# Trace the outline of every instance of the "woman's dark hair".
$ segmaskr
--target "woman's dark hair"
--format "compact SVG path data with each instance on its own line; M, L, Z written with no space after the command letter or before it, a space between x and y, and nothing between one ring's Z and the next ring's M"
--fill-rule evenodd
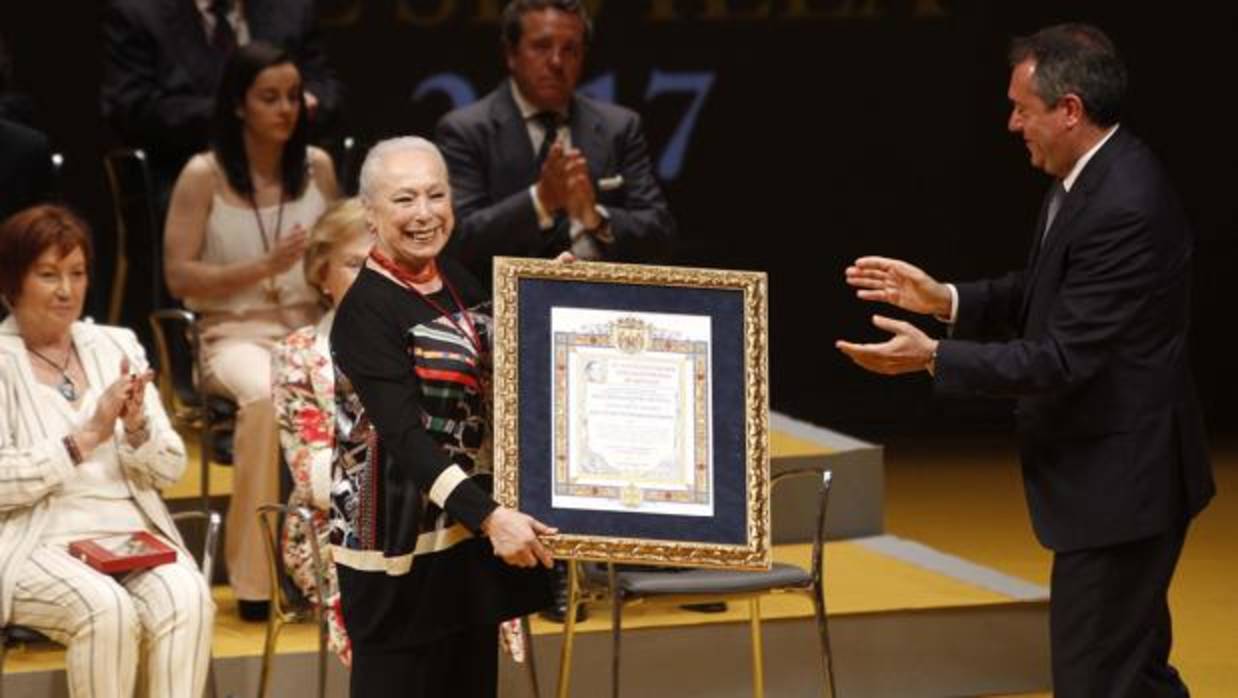
M50 248L55 247L63 257L70 254L77 248L81 247L89 270L91 266L93 253L89 226L79 216L62 206L44 204L34 206L15 213L0 224L0 293L10 305L16 302L25 279L37 260Z
M587 47L591 43L593 29L591 20L583 3L579 0L513 0L504 7L501 18L501 40L505 49L510 50L518 46L522 33L522 16L528 12L554 9L569 14L574 14L580 18L584 27L584 42Z
M255 41L234 50L225 65L216 95L211 128L210 145L227 178L229 185L242 196L253 195L253 187L243 140L243 124L237 113L244 105L246 94L260 72L270 67L293 63L291 55L283 49L261 41ZM282 181L285 195L296 198L301 194L306 183L308 134L307 114L303 104L297 115L297 122L281 156Z

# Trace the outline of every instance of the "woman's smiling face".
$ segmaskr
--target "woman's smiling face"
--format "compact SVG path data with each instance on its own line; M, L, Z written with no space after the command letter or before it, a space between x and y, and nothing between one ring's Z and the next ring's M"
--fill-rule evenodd
M380 251L409 270L419 270L436 257L446 244L454 226L454 218L450 188L443 163L430 151L412 149L393 152L382 157L374 193L367 200L367 224L377 235L377 244Z

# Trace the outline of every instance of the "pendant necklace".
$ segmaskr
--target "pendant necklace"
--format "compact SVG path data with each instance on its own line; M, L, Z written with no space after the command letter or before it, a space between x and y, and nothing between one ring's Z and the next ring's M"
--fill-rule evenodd
M270 248L264 223L258 209L255 196L252 191L249 195L249 202L255 218L265 254L270 252ZM280 303L280 290L278 286L276 276L268 277L265 292L267 300L277 307ZM282 218L284 210L285 200L283 193L283 187L281 182L276 226L273 240L277 245L282 231Z
M465 337L476 351L477 369L475 373L488 423L493 418L493 376L492 355L485 345L473 319L456 290L446 276L438 273L436 261L432 258L426 269L417 274L413 274L382 253L375 245L370 252L370 258L380 267L392 275L406 290L436 311ZM415 283L425 283L438 276L458 310L463 323L457 320L449 310L415 287Z
M69 376L67 372L73 356L74 350L72 345L66 355L63 365L59 365L41 353L27 346L27 350L33 355L47 363L59 372L61 376L61 381L55 388L68 402L73 403L77 402L78 396L76 386Z
M488 354L473 320L454 287L446 277L439 274L435 260L431 260L425 271L416 275L412 274L374 247L370 253L370 258L374 260L378 266L390 273L407 290L437 312L460 332L476 350L479 361L485 362ZM458 321L449 310L425 294L415 288L414 284L426 282L440 276L443 285L458 309L463 322Z

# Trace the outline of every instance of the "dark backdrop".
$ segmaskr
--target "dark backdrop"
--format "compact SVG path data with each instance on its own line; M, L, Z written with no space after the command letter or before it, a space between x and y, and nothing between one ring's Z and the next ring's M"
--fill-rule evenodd
M868 437L923 430L972 430L1008 427L1010 404L985 400L933 400L924 374L890 380L862 373L831 348L834 338L877 338L867 321L872 309L854 300L841 279L846 262L868 252L902 256L944 279L966 279L1022 264L1046 178L1030 169L1022 142L1006 132L1007 40L1049 23L1073 19L1095 22L1108 31L1126 55L1133 78L1125 123L1158 151L1178 186L1197 231L1194 363L1212 432L1233 433L1236 402L1226 327L1231 323L1236 145L1228 107L1234 79L1232 3L873 0L595 0L597 35L586 69L590 89L643 112L655 158L683 236L676 261L683 264L765 270L770 276L772 402L776 410ZM341 131L370 140L400 133L426 134L455 100L488 91L504 75L497 43L497 0L319 0L329 54L348 91ZM113 226L99 156L112 141L98 115L101 1L0 2L0 32L13 54L19 86L34 98L40 124L67 159L63 193L94 222L102 251L92 309L102 316Z

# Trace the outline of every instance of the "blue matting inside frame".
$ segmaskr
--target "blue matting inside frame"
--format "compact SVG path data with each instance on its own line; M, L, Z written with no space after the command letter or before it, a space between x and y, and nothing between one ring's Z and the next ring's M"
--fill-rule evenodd
M520 394L519 399L520 509L540 520L572 534L741 545L747 544L747 456L744 436L745 390L743 291L728 289L707 289L534 279L519 279L519 350ZM711 318L712 427L715 495L713 517L703 517L551 508L552 358L550 320L552 307L562 307L707 316Z

